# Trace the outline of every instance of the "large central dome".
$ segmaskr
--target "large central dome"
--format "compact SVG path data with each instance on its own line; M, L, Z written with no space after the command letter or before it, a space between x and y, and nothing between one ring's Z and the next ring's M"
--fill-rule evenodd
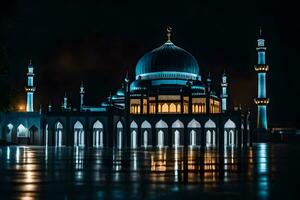
M136 76L138 77L139 75L151 73L156 72L181 72L194 74L199 75L199 67L197 62L195 58L190 53L183 49L175 45L170 41L168 42L146 54L139 60L136 66Z

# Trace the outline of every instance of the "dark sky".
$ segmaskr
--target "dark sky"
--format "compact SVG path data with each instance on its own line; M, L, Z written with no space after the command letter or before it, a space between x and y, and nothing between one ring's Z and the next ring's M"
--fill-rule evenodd
M84 80L86 87L86 103L94 105L99 104L108 93L119 88L128 69L133 79L135 65L142 55L165 42L165 29L168 25L173 27L172 41L177 45L187 50L195 56L199 63L201 76L205 77L210 70L212 74L216 92L220 92L219 83L221 74L225 67L228 74L230 84L229 89L231 106L242 104L243 108L250 107L255 113L255 106L252 98L256 96L256 76L253 66L257 61L255 48L259 27L262 26L268 48L267 53L267 62L270 66L270 71L268 75L268 95L271 99L269 107L270 122L274 124L279 123L289 123L299 126L300 112L299 66L298 65L300 40L299 35L300 28L298 6L285 2L268 1L236 1L199 1L191 2L185 1L168 3L149 1L118 3L112 1L88 0L35 0L9 0L1 9L1 40L8 56L10 84L13 90L15 102L25 101L25 95L24 88L27 63L32 57L35 68L37 89L36 96L36 106L40 104L47 105L50 100L54 106L60 104L65 91L71 96L72 105L78 105L80 81Z

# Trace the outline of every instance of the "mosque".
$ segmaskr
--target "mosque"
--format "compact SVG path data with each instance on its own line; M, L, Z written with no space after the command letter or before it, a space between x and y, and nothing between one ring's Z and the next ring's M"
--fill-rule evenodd
M119 90L112 94L96 107L86 105L84 101L85 90L83 83L79 89L80 101L80 110L69 107L67 95L65 96L59 110L52 109L52 105L48 105L48 110L44 112L34 110L34 68L31 62L28 66L28 80L26 89L27 95L27 103L26 112L13 112L3 113L0 121L1 129L0 137L10 144L20 144L54 146L58 147L65 146L94 147L109 147L118 149L129 148L134 148L196 147L240 147L250 145L253 139L250 124L250 116L249 112L244 113L240 108L228 109L227 74L223 73L220 83L221 94L217 94L212 87L212 79L209 73L204 80L200 72L198 63L194 56L187 51L175 45L171 40L171 28L167 28L167 41L159 47L145 54L138 60L135 70L135 80L129 80L128 75L124 78L123 83ZM268 100L265 96L265 85L259 88L259 98L255 99L256 103L264 108L259 108L259 124L262 128L266 128L266 106ZM254 67L260 73L265 73L267 67L264 60L265 53L264 40L260 36L258 43L259 64ZM260 80L266 75L259 75ZM262 84L265 79L258 82Z

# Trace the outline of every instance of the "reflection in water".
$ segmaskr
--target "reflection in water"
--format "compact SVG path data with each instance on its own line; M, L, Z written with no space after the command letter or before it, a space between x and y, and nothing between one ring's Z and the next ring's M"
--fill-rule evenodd
M257 159L258 165L257 164L258 179L259 195L263 199L268 199L268 182L269 184L268 175L268 153L267 144L261 144L258 149L257 155Z
M86 199L109 198L140 198L148 197L159 198L163 195L170 195L174 192L178 193L182 191L194 191L190 195L219 192L230 196L245 195L249 198L254 196L264 200L270 196L270 147L266 144L260 144L250 148L240 149L229 148L222 151L215 149L187 148L142 150L119 150L94 148L68 147L5 147L1 148L0 177L0 186L0 192L8 197L17 197L21 199L52 199L56 197L60 199Z

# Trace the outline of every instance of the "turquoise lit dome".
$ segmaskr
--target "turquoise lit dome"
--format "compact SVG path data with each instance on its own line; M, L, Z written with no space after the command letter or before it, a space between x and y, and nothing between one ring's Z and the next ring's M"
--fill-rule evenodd
M138 62L136 66L136 76L149 73L158 72L181 72L194 74L199 75L199 66L197 61L192 54L168 41L161 46L145 54Z
M124 96L125 96L124 88L120 88L122 89L118 89L116 93L116 95L121 97Z

